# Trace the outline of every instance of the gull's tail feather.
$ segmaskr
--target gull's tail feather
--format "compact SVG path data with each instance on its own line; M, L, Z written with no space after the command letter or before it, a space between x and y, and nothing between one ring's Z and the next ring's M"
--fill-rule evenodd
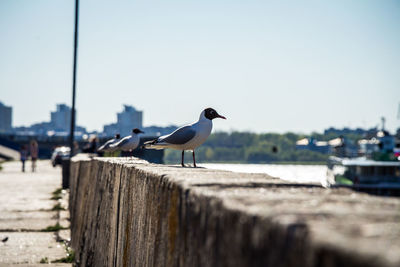
M143 149L147 149L152 148L151 146L155 144L156 144L157 140L158 139L153 139L155 140L152 140L145 142L144 143L141 147Z
M155 140L148 141L143 144L141 148L144 149L164 149L166 146L166 144L159 141L159 139L153 139Z

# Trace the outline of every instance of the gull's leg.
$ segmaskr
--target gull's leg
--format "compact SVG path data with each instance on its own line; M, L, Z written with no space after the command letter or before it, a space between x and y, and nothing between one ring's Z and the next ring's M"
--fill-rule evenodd
M184 150L182 150L181 164L183 168L184 166L185 168L184 161Z
M197 166L196 167L195 154L195 150L192 151L193 155L193 162L195 169Z

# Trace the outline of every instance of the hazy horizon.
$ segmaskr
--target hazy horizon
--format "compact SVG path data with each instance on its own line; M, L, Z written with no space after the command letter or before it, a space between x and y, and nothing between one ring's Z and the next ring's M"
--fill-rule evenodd
M397 115L400 97L400 1L336 1L332 2L294 1L219 1L194 2L170 1L166 3L161 1L81 1L79 33L77 94L77 123L90 130L102 131L102 126L116 121L116 114L127 104L143 111L143 125L184 125L195 121L204 108L213 107L229 120L214 120L214 131L290 132L303 133L320 132L329 127L370 128L379 125L381 116L386 117L386 128L393 133L400 125ZM54 111L58 102L71 106L74 5L73 1L19 1L5 0L0 2L0 33L2 37L0 53L0 101L13 108L13 126L26 126L39 122L50 120L50 111Z
M212 131L215 132L220 132L222 131L227 132L231 132L235 131L239 132L243 132L266 133L277 133L282 134L292 132L298 134L310 134L313 132L323 133L325 129L331 128L331 127L339 129L348 128L352 129L361 128L365 130L367 130L376 127L381 130L381 127L382 123L381 122L375 126L365 127L358 126L354 127L346 127L348 126L341 127L337 127L333 125L332 125L320 130L310 131L312 132L293 131L289 130L280 132L272 131L261 131L245 130L247 129L242 130L232 129L225 130L217 129ZM174 124L173 123L166 125L162 125L154 124L148 125L144 124L143 127L159 126L162 127L174 126L178 127L191 122L186 122L188 123ZM13 125L14 128L21 127L28 127L32 125L37 123L48 122L50 121L50 116L49 114L49 118L46 120L38 121L26 124L27 125ZM99 131L99 129L87 129L89 133L90 132L101 132L103 131L102 127ZM391 131L392 134L396 133L396 129L400 129L400 127L397 128ZM115 117L115 121L110 122L110 123L114 123L118 120ZM84 125L78 124L78 126L86 127L86 125ZM217 121L218 124L218 120L215 121L214 119L214 127L216 121ZM56 108L54 108L51 112L56 110ZM390 131L391 130L386 127L385 128ZM64 103L56 103L59 104L66 104ZM119 111L118 112L122 112L122 109ZM2 102L1 100L0 98L0 102Z

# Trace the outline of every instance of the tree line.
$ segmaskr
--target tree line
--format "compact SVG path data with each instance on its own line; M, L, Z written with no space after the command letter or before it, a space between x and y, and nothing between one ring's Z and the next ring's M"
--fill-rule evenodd
M291 162L326 162L329 155L317 152L305 150L296 150L296 141L305 137L312 137L318 140L326 141L338 137L335 135L327 135L315 133L308 136L302 134L288 133L281 134L275 133L264 133L260 134L247 132L234 132L230 133L224 132L218 132L211 135L203 145L196 149L196 159L200 162L220 162L243 163L256 163ZM164 155L164 161L167 163L173 163L180 162L181 152L179 151L167 149ZM350 135L350 139L357 139L358 137ZM192 157L189 154L185 157Z

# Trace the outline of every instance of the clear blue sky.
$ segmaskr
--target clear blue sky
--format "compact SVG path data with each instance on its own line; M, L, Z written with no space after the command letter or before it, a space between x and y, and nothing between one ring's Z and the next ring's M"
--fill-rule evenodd
M129 104L144 111L144 125L184 124L196 120L203 108L211 106L227 117L227 121L215 121L215 130L249 130L259 132L303 132L320 131L330 126L341 127L372 127L378 124L381 116L386 116L389 130L400 127L400 120L396 119L400 96L400 1L347 1L234 1L230 0L174 1L89 1L81 1L77 93L78 124L85 126L90 130L101 130L103 125L116 121L116 112L122 111L122 104ZM0 101L14 108L13 125L18 126L48 120L57 103L71 104L74 1L58 0L1 0L0 5Z

